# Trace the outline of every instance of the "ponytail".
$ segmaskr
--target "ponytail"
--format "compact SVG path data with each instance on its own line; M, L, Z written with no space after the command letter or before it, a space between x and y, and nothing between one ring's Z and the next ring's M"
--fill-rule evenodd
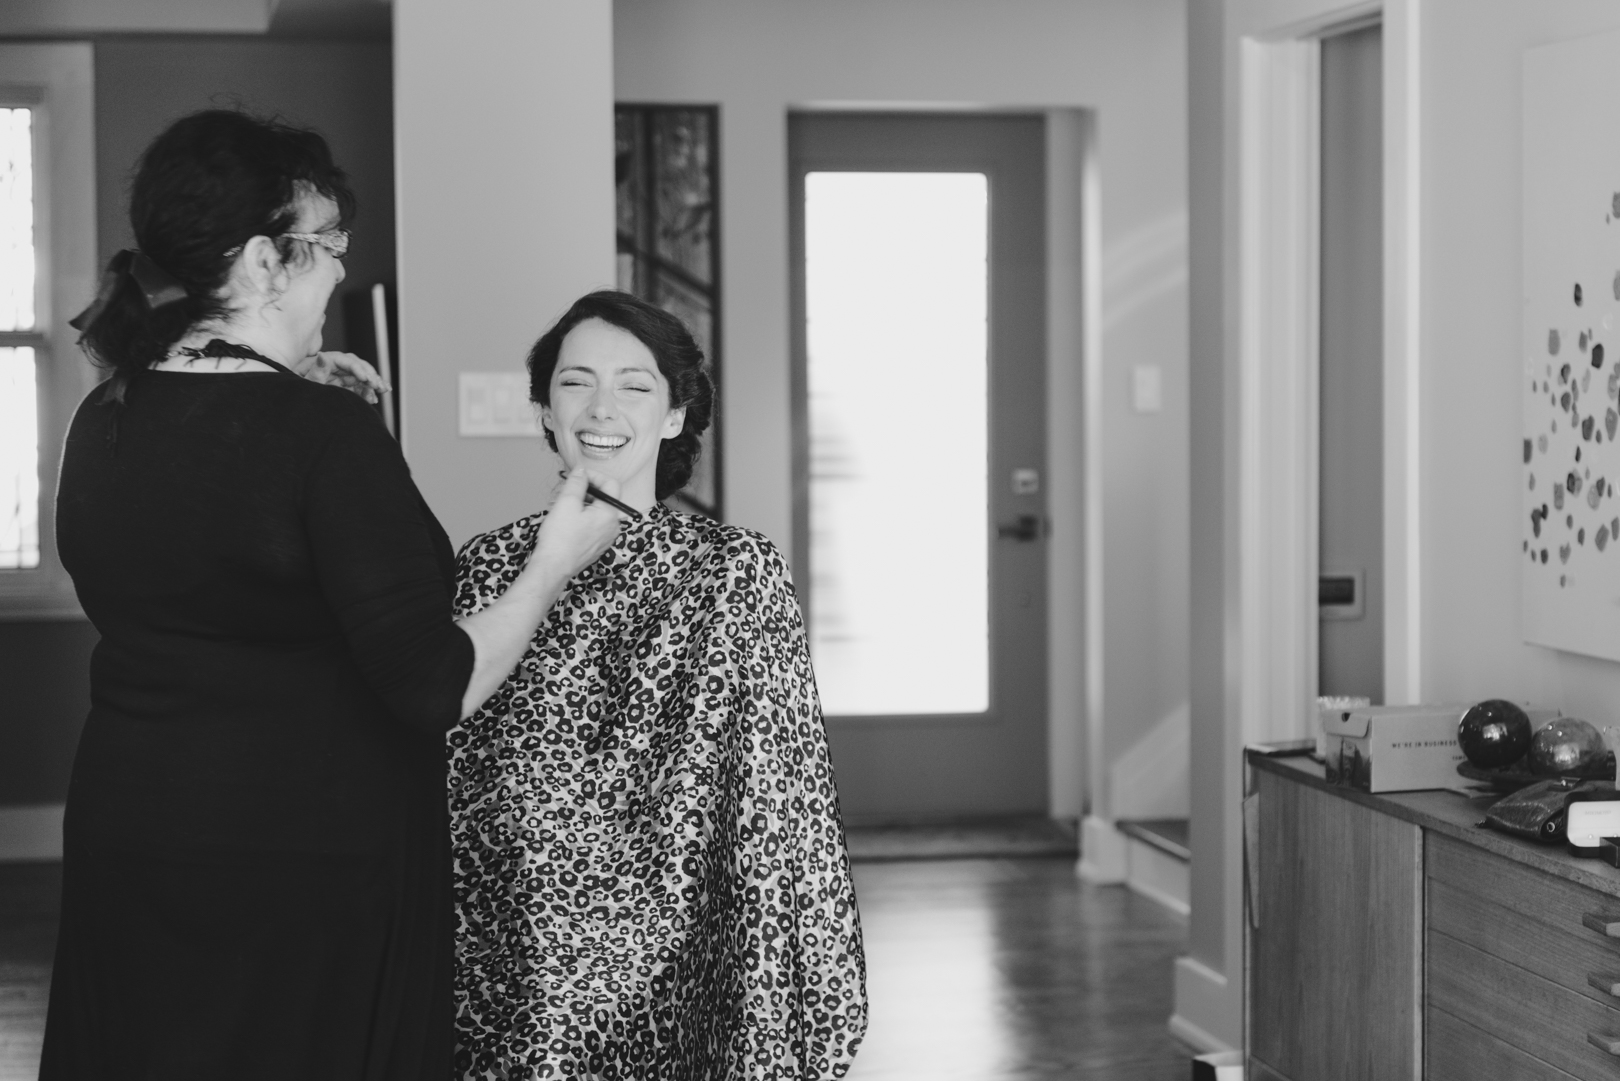
M130 386L139 373L165 356L170 346L203 318L216 313L207 309L219 307L192 296L181 281L136 249L124 249L113 256L102 275L96 300L69 323L81 332L79 344L96 364L110 371L102 402L121 406L125 404Z

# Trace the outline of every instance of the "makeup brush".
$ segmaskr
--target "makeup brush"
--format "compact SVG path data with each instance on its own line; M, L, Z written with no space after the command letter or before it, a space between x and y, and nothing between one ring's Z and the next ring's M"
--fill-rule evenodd
M588 483L586 491L587 497L600 500L617 509L635 518L639 518L643 516L641 512L621 501L603 492L593 484Z
M588 482L586 492L586 501L588 502L592 499L598 499L636 519L644 516L641 512L621 501L605 493L592 483ZM568 475L567 470L559 470L559 476L566 479Z

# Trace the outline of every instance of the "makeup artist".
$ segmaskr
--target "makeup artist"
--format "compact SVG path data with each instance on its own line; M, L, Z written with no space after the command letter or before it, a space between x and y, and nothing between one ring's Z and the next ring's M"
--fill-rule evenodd
M615 479L633 517L605 555L575 579L536 633L531 651L495 697L453 731L450 788L457 912L457 1077L463 1080L604 1077L722 1081L775 1077L809 1080L844 1076L866 1029L865 962L831 765L801 615L784 560L769 540L753 531L670 510L661 502L689 482L713 410L713 390L701 350L677 317L625 293L597 292L580 299L533 347L527 365L548 441L569 468ZM551 512L525 518L468 542L459 556L457 610L472 618L500 602Z
M40 1078L45 1079L444 1081L452 1066L452 930L444 732L497 689L571 576L597 558L618 532L620 514L602 502L584 506L585 471L571 473L501 601L457 622L452 616L453 552L376 413L343 383L371 393L380 384L358 359L319 352L324 311L343 274L354 197L320 135L230 111L209 111L178 120L145 151L132 185L130 215L139 249L114 256L96 302L77 320L88 355L111 374L80 406L67 439L58 500L58 544L84 609L102 636L92 659L91 707L75 760L66 814L63 907Z

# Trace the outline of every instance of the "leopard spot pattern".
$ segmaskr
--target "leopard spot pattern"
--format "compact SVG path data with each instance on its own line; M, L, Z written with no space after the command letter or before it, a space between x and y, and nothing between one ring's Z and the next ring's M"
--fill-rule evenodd
M812 1079L845 1076L867 1024L864 954L827 744L801 617L784 560L769 540L753 532L656 507L572 582L542 625L513 675L481 709L450 732L450 801L455 859L457 1072L468 1081L520 1079ZM506 591L533 549L543 513L482 535L464 545L458 560L457 613L476 613Z

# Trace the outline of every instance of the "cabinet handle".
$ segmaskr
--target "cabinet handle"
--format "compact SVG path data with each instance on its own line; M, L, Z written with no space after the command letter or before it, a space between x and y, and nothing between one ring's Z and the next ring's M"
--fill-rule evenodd
M1611 938L1620 938L1620 918L1611 918L1599 913L1588 913L1583 915L1582 922L1585 927Z
M1620 997L1620 973L1589 973L1588 978L1589 985L1611 996Z
M1587 1032L1587 1041L1610 1055L1620 1057L1620 1036L1594 1032Z

